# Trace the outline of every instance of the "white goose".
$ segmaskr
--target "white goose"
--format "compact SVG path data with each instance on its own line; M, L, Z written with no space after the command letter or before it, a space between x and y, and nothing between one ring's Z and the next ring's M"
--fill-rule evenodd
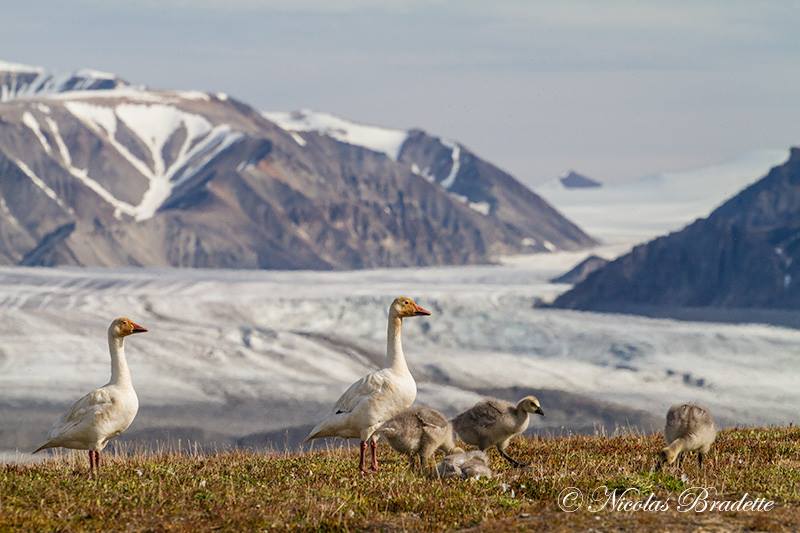
M108 341L111 358L111 378L108 384L89 393L76 402L69 411L54 424L48 435L48 441L37 448L33 453L48 448L58 447L89 450L90 474L100 467L100 451L104 449L110 439L116 437L128 428L138 412L138 399L132 384L131 377L124 351L124 338L132 334L146 332L146 329L127 318L117 318L111 324L108 330Z
M336 403L331 413L311 431L306 440L325 437L360 438L360 470L366 474L365 457L367 442L370 443L372 459L371 470L378 471L377 443L372 434L384 423L411 405L416 397L416 384L408 368L402 347L401 338L402 319L408 317L430 315L429 311L423 308L407 297L398 297L392 303L389 309L387 349L388 367L368 374L350 386Z

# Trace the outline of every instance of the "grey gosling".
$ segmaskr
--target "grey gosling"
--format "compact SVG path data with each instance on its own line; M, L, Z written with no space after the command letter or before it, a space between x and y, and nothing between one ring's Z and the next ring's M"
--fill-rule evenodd
M672 406L667 413L664 433L667 446L661 450L657 468L661 468L665 463L671 465L681 456L682 452L698 451L698 464L702 469L704 456L708 453L711 446L715 440L717 432L713 419L709 410L695 404L681 404Z
M453 419L453 427L464 442L475 446L484 451L491 447L496 446L501 456L515 467L523 467L528 465L521 463L510 457L505 451L511 439L525 431L529 424L529 415L533 413L544 416L538 399L534 396L526 396L515 405L499 399L485 399Z
M455 447L452 425L440 412L429 407L419 405L406 409L385 423L376 431L376 435L385 438L391 447L398 452L409 456L409 463L411 468L415 468L415 457L419 457L420 466L423 470L428 467L428 462L438 449L448 455Z
M455 448L453 453L445 457L437 466L436 471L441 478L448 478L477 479L482 477L487 478L491 478L493 474L489 466L489 457L485 452L477 450L465 452L459 448Z

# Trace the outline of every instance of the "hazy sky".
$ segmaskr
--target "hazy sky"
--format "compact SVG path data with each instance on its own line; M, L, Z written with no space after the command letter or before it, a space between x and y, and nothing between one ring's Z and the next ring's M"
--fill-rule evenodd
M115 72L128 80L156 87L225 91L263 110L320 109L367 122L404 128L417 127L457 139L530 184L544 180L571 168L607 181L719 162L756 148L783 148L800 142L800 5L796 2L606 2L319 0L252 1L244 0L13 1L3 2L0 59L39 65L58 71L89 67Z

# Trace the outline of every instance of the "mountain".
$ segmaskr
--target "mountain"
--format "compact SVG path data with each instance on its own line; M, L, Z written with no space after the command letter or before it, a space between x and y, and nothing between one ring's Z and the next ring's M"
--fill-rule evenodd
M416 132L400 132L350 123L342 131L294 130L273 114L264 114L222 93L156 90L131 85L115 76L91 71L56 76L35 68L0 63L3 101L0 111L0 264L40 265L155 266L290 269L328 269L480 263L502 254L579 248L595 242L522 184L459 144Z
M362 147L381 153L410 169L412 173L442 188L451 197L479 214L496 219L510 228L518 228L524 236L522 242L524 251L552 251L556 249L574 249L596 243L577 226L561 215L544 200L507 173L477 156L466 147L454 141L431 135L417 128L408 131L367 126L351 122L327 113L302 110L288 113L265 113L266 117L294 134L314 133L330 137L345 143Z
M595 188L603 186L601 182L592 179L586 176L571 170L559 178L560 183L567 189Z
M800 149L793 148L787 161L713 211L707 218L697 220L683 229L636 247L629 253L608 264L555 300L554 305L562 308L605 310L631 309L637 306L796 309L800 304Z
M93 70L85 69L71 73L59 75L51 74L42 68L0 61L0 102L8 101L17 98L36 95L82 90L102 90L130 86L127 82L113 74Z
M724 162L692 169L652 174L627 180L611 182L595 188L567 189L558 179L550 180L535 187L535 192L591 234L604 242L629 246L648 241L658 236L681 229L689 222L699 217L704 217L726 200L764 176L771 167L785 162L788 156L788 149L762 149L747 152Z
M590 255L565 273L550 280L552 283L571 284L576 284L585 280L590 274L608 264L609 260L595 255Z

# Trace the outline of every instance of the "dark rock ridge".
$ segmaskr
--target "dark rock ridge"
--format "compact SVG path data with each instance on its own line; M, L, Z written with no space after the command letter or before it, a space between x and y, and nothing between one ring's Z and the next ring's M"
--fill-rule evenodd
M601 187L602 183L571 170L565 175L558 179L565 188L594 188Z
M575 284L582 282L592 273L609 263L608 260L595 255L591 255L580 262L567 272L550 280L552 283Z
M732 308L795 309L800 306L800 149L793 148L788 162L771 169L767 176L742 191L715 210L706 218L697 220L682 230L636 247L629 253L608 264L555 300L554 306L574 309L635 311L638 305L643 308Z
M186 91L155 91L132 86L112 75L87 71L55 77L39 69L15 66L4 73L0 62L0 85L5 102L0 103L0 264L295 269L331 269L481 263L501 254L584 247L594 241L512 177L463 148L458 172L452 172L452 149L445 154L440 141L421 132L409 136L397 161L380 153L314 132L289 133L246 104L223 95ZM421 176L414 168L431 167L431 176ZM438 183L452 173L448 188Z

